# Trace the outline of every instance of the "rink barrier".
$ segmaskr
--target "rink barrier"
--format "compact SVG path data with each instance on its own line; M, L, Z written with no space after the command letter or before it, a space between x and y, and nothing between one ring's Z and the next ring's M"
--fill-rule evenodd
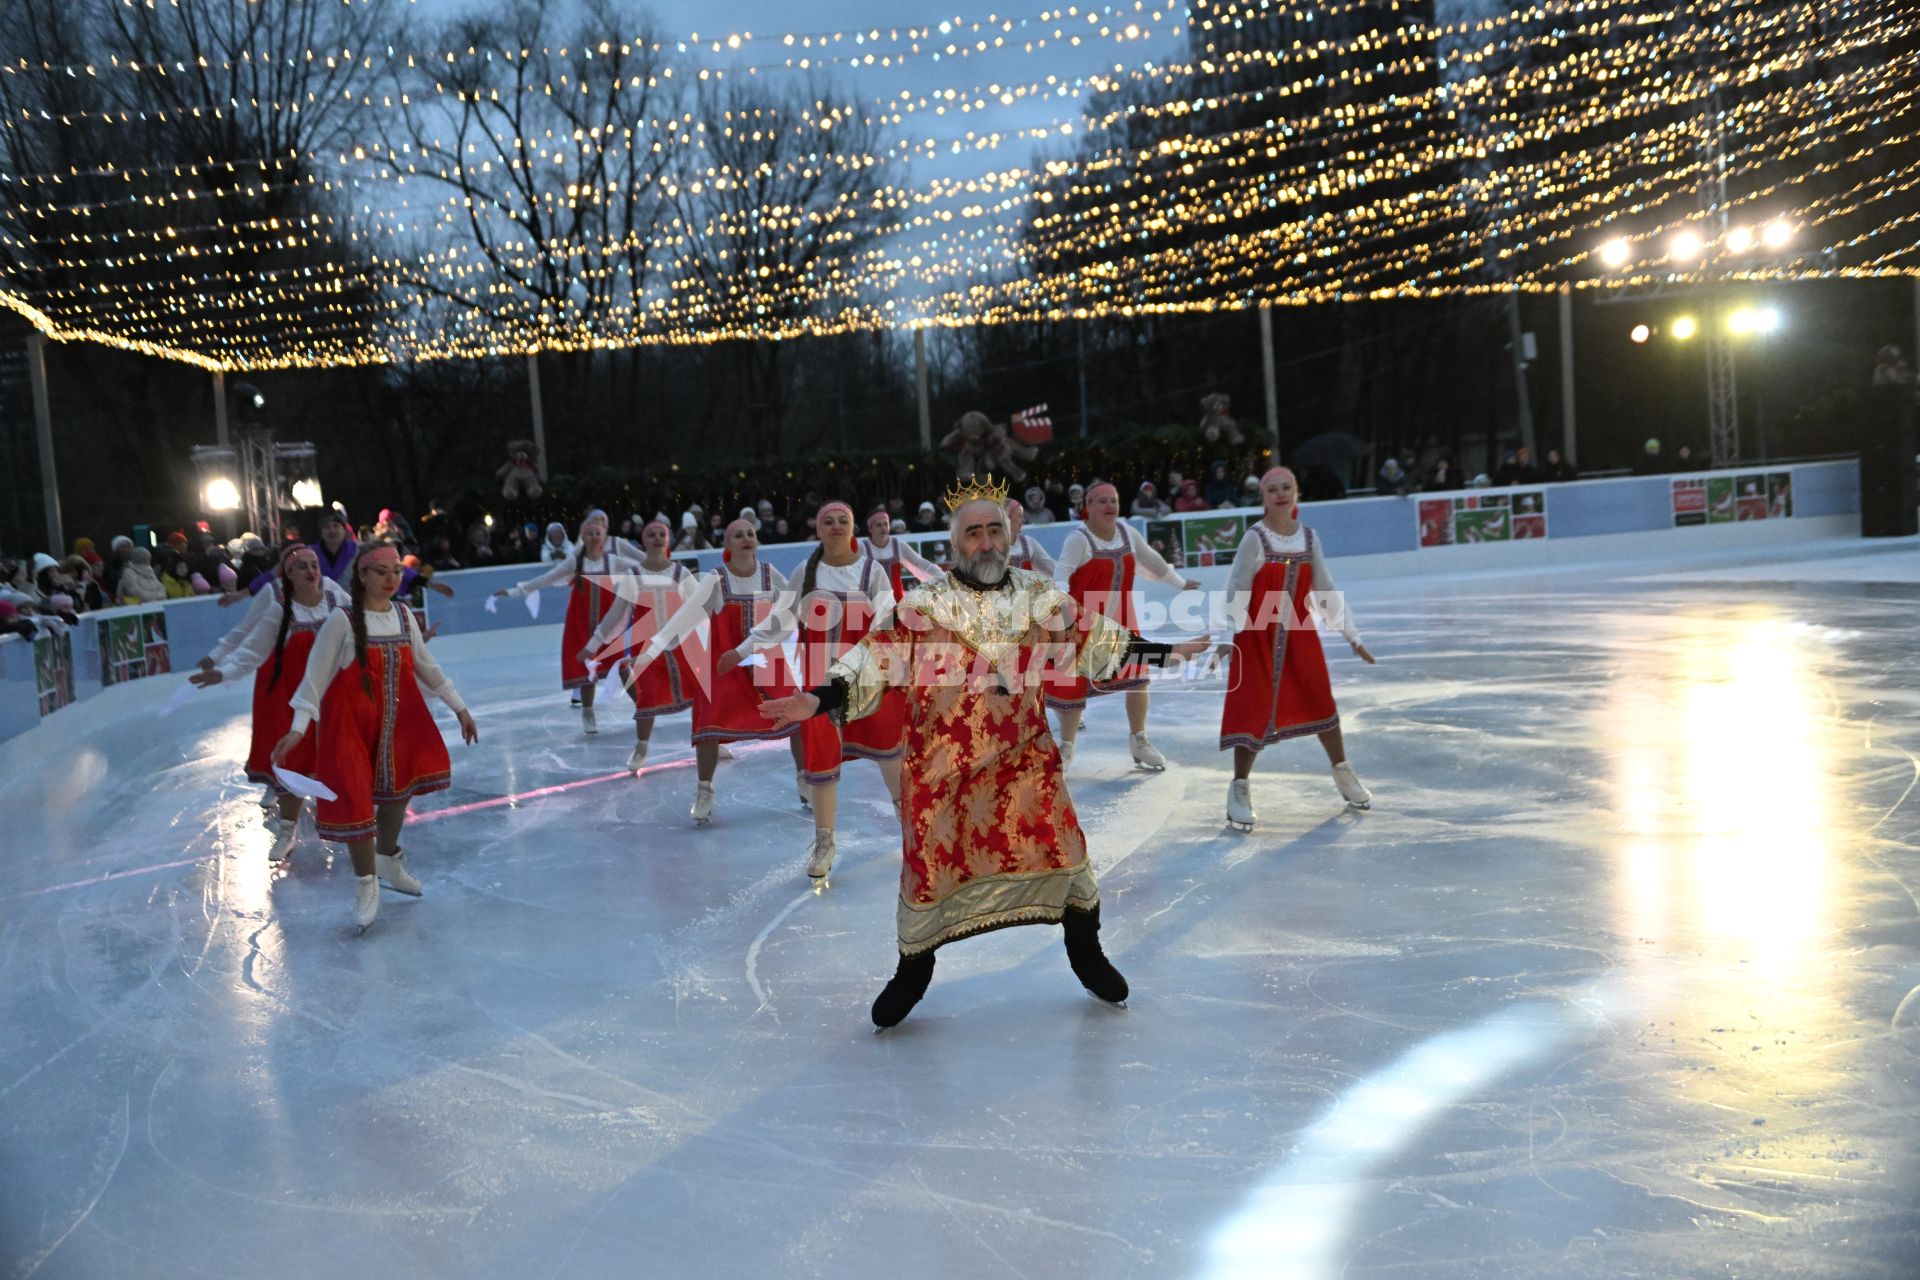
M1631 555L1756 547L1859 533L1860 485L1856 459L1782 466L1583 481L1302 504L1301 518L1319 534L1340 583L1409 574L1451 574L1588 562ZM166 647L174 671L188 671L243 615L244 603L223 608L210 596L85 615L70 637L74 702L101 693L101 624L164 609ZM537 624L519 599L501 599L494 614L484 610L490 593L539 575L543 565L516 564L448 572L438 578L457 591L453 599L423 592L423 613L446 634L557 624L564 612L564 592L545 591ZM1422 547L1421 504L1508 498L1544 494L1544 536ZM1676 526L1677 490L1708 492L1716 482L1784 474L1791 476L1791 516ZM1226 528L1259 519L1258 508L1233 508L1128 522L1165 542L1177 533L1184 554L1190 543L1203 549L1181 568L1208 588L1223 586L1235 542ZM0 637L0 742L38 724L42 699L33 643L17 636ZM801 570L812 543L763 546L760 557L789 577ZM1073 524L1050 524L1025 529L1043 549L1057 558ZM714 549L675 557L702 572L720 566L720 552ZM943 533L895 535L918 548L947 541Z

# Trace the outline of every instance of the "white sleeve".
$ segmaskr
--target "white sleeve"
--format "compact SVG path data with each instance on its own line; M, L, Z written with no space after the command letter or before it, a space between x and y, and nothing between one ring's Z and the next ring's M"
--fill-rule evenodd
M932 581L943 576L943 571L933 562L921 555L913 545L903 541L899 543L901 560L904 567L911 571L922 582Z
M1360 646L1361 638L1346 606L1344 594L1336 587L1324 556L1322 542L1317 533L1312 540L1311 564L1314 586L1311 596L1315 608L1327 624L1338 630L1351 646Z
M1029 557L1035 567L1034 571L1051 577L1055 569L1055 561L1036 540L1028 539L1028 545L1030 552Z
M451 681L432 655L417 617L406 623L416 679L422 689L439 697L456 715L466 710L466 706Z
M1063 591L1068 591L1070 580L1074 572L1089 561L1091 554L1091 539L1082 530L1076 529L1066 537L1061 555L1052 568L1052 575L1055 585Z
M869 631L879 631L891 626L896 602L894 598L891 579L887 573L879 572L876 564L869 590L868 598L873 612L873 619Z
M509 589L509 595L515 598L523 598L528 592L553 586L572 577L575 571L575 558L571 556L554 563L550 568L535 578L518 584Z
M294 714L291 731L303 732L319 717L322 701L334 677L349 664L353 642L350 616L342 609L330 614L317 633L302 681L290 701Z
M224 682L236 680L260 668L272 657L279 631L281 609L273 591L263 591L249 608L244 624L244 632L237 641L228 646L233 634L221 642L228 650L214 660ZM261 601L270 602L274 607L261 609L258 605Z
M649 660L676 646L689 635L718 608L724 597L721 587L722 568L703 575L688 575L682 579L680 587L683 603L646 644L645 650Z
M608 552L636 563L644 561L646 554L644 548L631 540L618 536L609 536L607 543Z
M1167 563L1136 528L1129 524L1122 524L1130 551L1134 555L1137 567L1149 577L1179 587L1184 587L1186 578Z
M1247 629L1253 583L1264 562L1265 556L1259 535L1254 529L1248 528L1236 550L1231 566L1227 588L1226 615L1233 630L1238 632Z
M248 606L240 622L221 638L207 656L217 666L221 666L250 635L261 616L267 613L271 605L277 604L276 594L271 588L264 588L250 597Z

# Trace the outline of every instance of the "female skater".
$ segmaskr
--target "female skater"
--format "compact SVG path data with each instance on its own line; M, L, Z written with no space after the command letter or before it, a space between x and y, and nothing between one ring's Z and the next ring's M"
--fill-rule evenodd
M802 689L824 683L826 669L870 631L890 624L894 602L891 584L877 562L865 557L856 544L854 511L844 502L830 502L820 509L815 520L819 542L798 579L738 647L718 657L715 674L723 676L751 654L779 647L798 628L800 667L796 680ZM842 761L867 758L877 762L897 812L900 800L900 769L904 751L905 705L903 690L889 690L876 712L842 728L831 717L810 718L801 730L807 782L811 783L815 830L806 868L817 889L824 889L836 852L837 785Z
M609 612L577 655L582 664L592 662L604 667L617 662L621 681L633 699L636 742L625 767L637 775L648 754L655 718L691 708L695 683L686 660L676 650L666 662L642 664L635 663L635 644L662 629L683 606L694 590L694 578L685 566L671 559L672 531L662 520L650 521L641 532L642 559L614 584L621 606Z
M304 678L316 634L331 612L350 604L350 592L322 575L319 557L307 545L295 543L281 552L276 584L256 597L242 624L216 647L213 664L189 676L193 685L205 687L240 678L254 671L251 737L245 776L270 788L279 812L266 822L274 837L269 856L275 862L284 860L294 847L303 800L281 787L272 772L273 750L289 729L293 716L289 700ZM303 774L313 773L313 745L308 741L290 755L286 767Z
M1199 583L1184 578L1163 559L1132 526L1121 522L1119 493L1111 483L1100 482L1085 493L1083 525L1068 535L1053 573L1055 584L1072 595L1077 604L1121 623L1128 631L1139 634L1133 595L1137 567L1148 576L1186 590L1198 589ZM1059 714L1059 744L1063 767L1070 765L1087 698L1125 690L1132 759L1139 768L1163 772L1167 762L1147 738L1146 723L1149 706L1148 677L1137 667L1124 668L1113 678L1101 682L1073 676L1051 682L1047 703Z
M730 666L726 673L699 679L699 669L711 666L714 657L735 651L789 585L782 575L757 559L757 534L753 522L743 518L728 524L723 541L723 566L700 578L686 602L646 644L632 662L635 675L643 679L663 653L688 651L682 647L703 620L709 621L709 637L704 653L687 657L693 701L693 736L698 780L691 815L697 826L709 823L715 796L713 780L722 744L743 739L767 740L785 737L790 741L802 807L811 806L811 791L806 777L803 741L795 726L772 728L759 709L764 700L789 696L797 688L781 651L768 653L765 667Z
M1055 561L1035 540L1022 532L1025 519L1025 507L1020 500L1010 498L1005 505L1010 537L1008 554L1010 564L1021 569L1040 573L1051 578L1056 570Z
M608 526L605 514L595 511L583 522L576 551L537 577L493 594L497 597L525 598L526 593L566 583L569 594L561 640L561 672L563 689L578 691L582 709L582 724L585 734L598 733L594 707L597 679L590 677L585 659L580 656L599 625L610 612L625 614L627 608L617 600L611 585L616 576L638 572L638 565L615 554L608 546Z
M1370 664L1376 661L1361 640L1328 571L1319 537L1297 520L1297 481L1289 469L1275 466L1260 480L1264 517L1249 529L1236 551L1230 575L1228 607L1235 623L1233 679L1223 707L1220 748L1234 750L1234 771L1227 802L1227 822L1240 831L1251 831L1256 817L1250 799L1250 771L1258 751L1272 743L1309 734L1317 735L1331 763L1334 779L1344 799L1358 810L1370 807L1370 794L1347 762L1338 714L1313 613L1318 612L1339 630L1358 657Z
M887 573L896 603L907 590L902 571L909 571L922 583L941 577L944 571L921 555L912 545L893 538L891 534L891 517L883 503L871 512L865 522L870 536L863 549L863 554L874 561Z
M396 547L376 542L362 547L352 570L350 605L329 615L316 636L304 678L292 699L292 727L272 751L273 763L287 766L315 721L320 722L312 774L337 797L317 803L316 824L321 838L346 844L358 882L354 918L363 933L375 919L379 908L379 879L400 893L420 897L422 886L406 866L399 839L411 798L447 788L451 770L446 746L421 694L423 688L434 693L456 714L466 743L478 742L477 727L453 685L429 652L418 623L407 606L394 602L405 571Z

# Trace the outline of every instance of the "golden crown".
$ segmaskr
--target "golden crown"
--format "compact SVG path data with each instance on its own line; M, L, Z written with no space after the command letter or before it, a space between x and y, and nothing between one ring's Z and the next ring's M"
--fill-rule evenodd
M948 512L952 512L969 502L980 500L988 500L1004 505L1008 498L1009 486L1005 480L994 482L990 476L985 479L969 479L958 485L947 490L944 499Z

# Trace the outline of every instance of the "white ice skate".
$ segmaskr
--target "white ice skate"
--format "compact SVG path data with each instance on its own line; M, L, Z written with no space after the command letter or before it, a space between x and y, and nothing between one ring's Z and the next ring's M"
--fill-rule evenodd
M1074 757L1075 741L1070 739L1060 742L1058 747L1063 774L1070 766Z
M297 839L299 820L297 816L291 819L276 815L267 819L266 826L274 838L270 846L268 855L270 862L279 863L290 857Z
M1143 732L1130 734L1130 745L1132 758L1136 766L1148 771L1159 772L1165 770L1167 763L1164 756L1150 743L1146 734Z
M816 830L806 866L807 875L813 880L813 886L816 893L823 891L829 887L828 877L834 861L836 851L834 831L829 830Z
M1351 807L1362 810L1370 809L1371 794L1358 778L1350 764L1343 761L1332 766L1332 774L1343 797Z
M583 706L581 715L583 731L590 736L598 733L595 709L590 706Z
M649 749L650 741L641 741L636 744L628 758L625 767L631 774L638 775L644 765Z
M362 935L377 918L379 907L379 881L377 875L357 876L356 899L354 910L354 921Z
M803 810L810 811L812 807L812 788L806 777L804 770L796 770L796 781L799 800Z
M1227 824L1238 831L1249 832L1253 830L1256 817L1251 800L1250 779L1236 778L1230 782L1226 811Z
M703 827L710 822L715 796L715 789L711 782L697 782L696 792L691 811L691 815L695 825Z
M423 892L421 883L404 864L404 850L397 849L393 855L375 854L376 878L386 883L388 887L406 895L420 897Z

